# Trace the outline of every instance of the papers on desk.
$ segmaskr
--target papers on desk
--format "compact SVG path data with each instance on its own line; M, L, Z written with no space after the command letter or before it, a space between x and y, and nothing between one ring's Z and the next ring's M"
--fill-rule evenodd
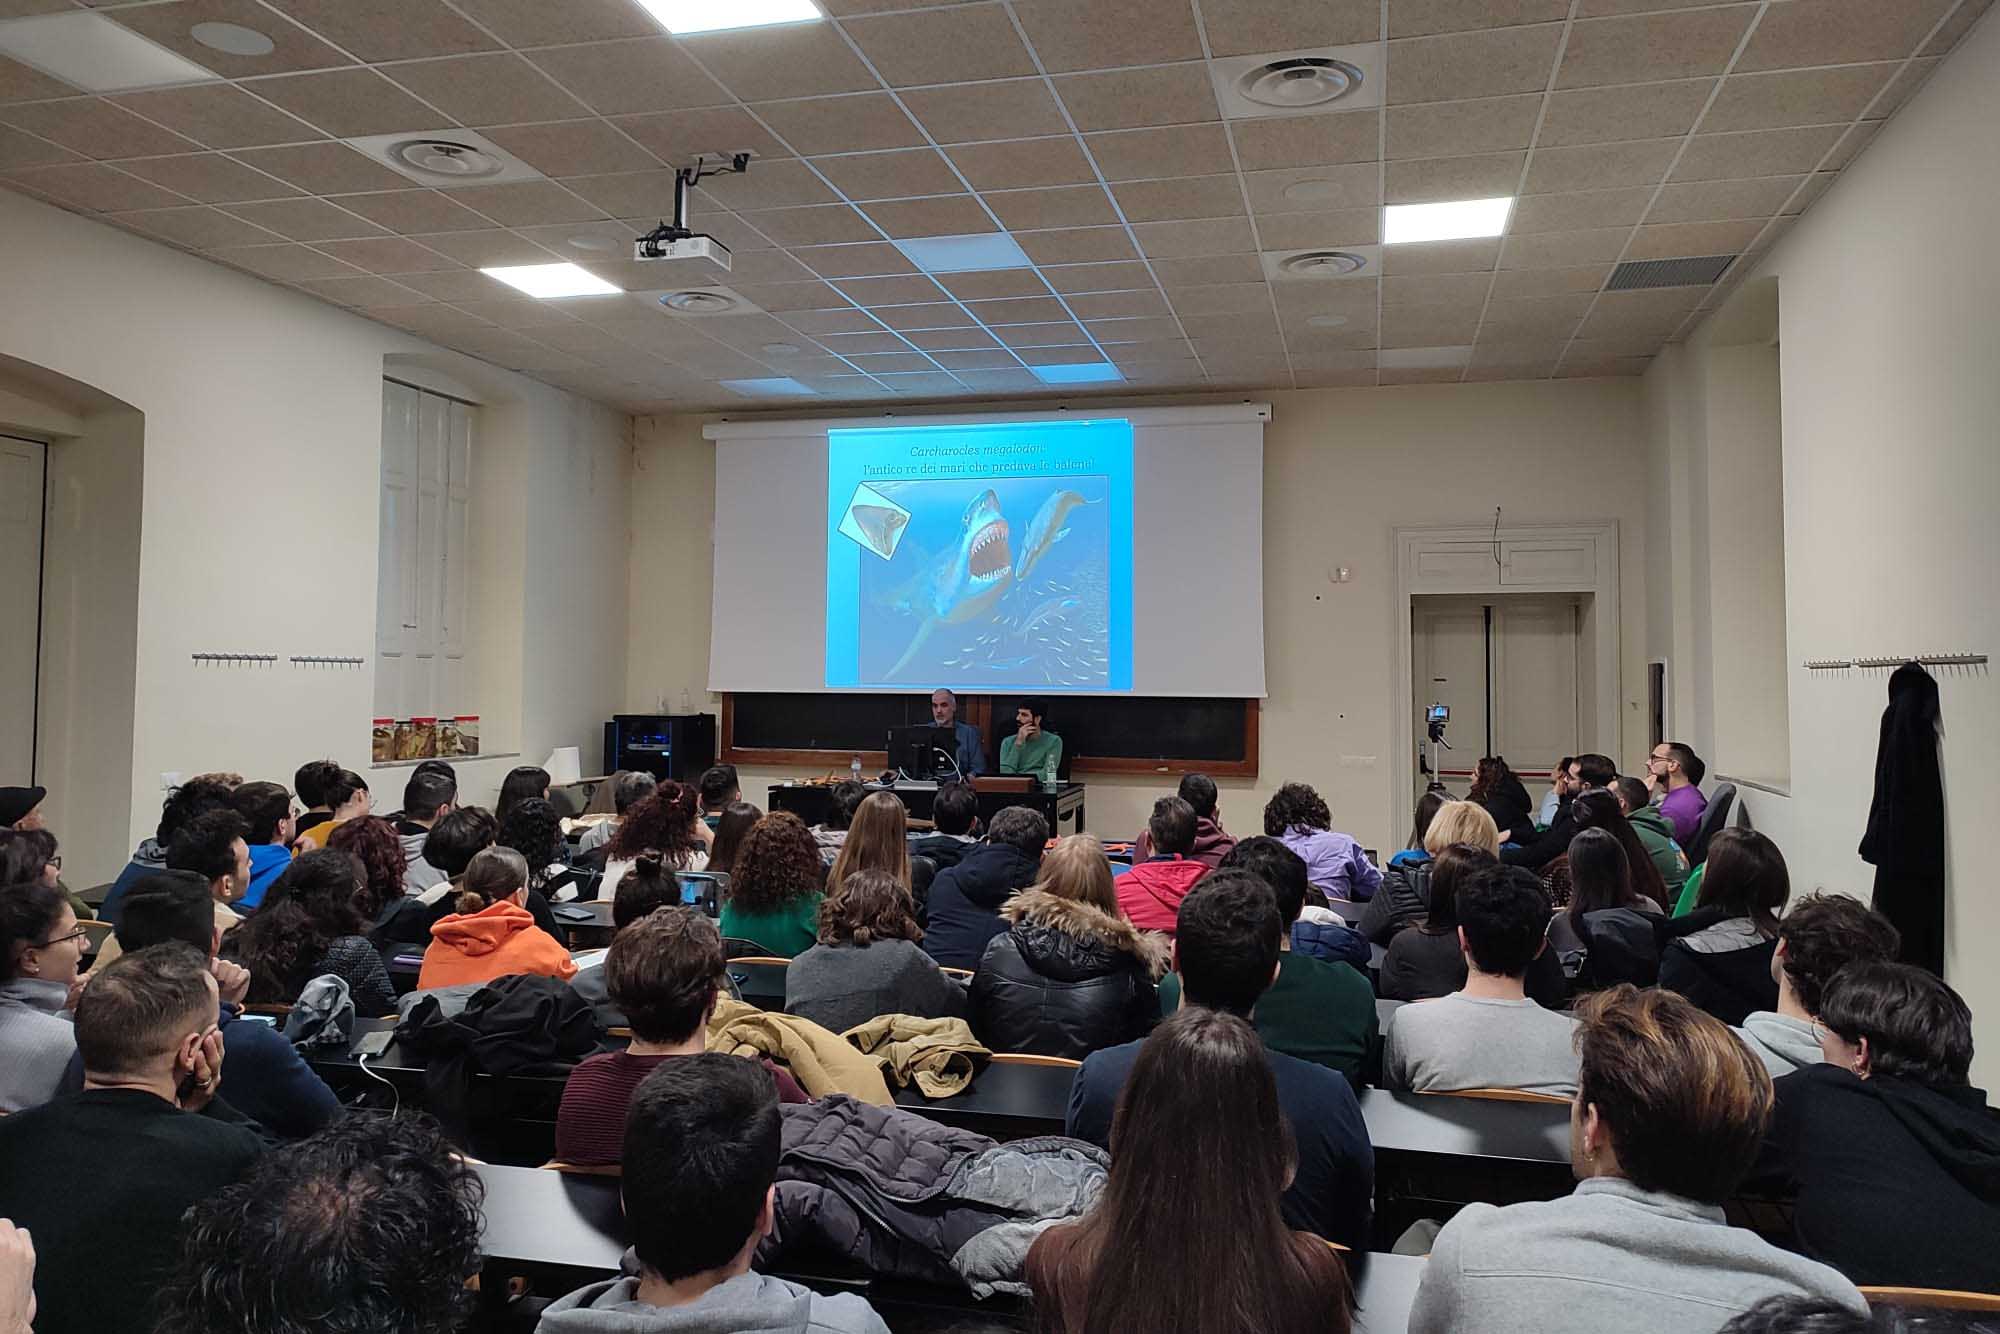
M598 948L580 951L573 951L570 958L580 972L596 968L601 965L608 954L608 948Z

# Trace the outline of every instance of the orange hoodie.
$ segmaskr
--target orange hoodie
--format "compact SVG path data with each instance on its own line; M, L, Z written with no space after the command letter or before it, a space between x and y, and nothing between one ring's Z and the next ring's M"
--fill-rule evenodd
M431 927L432 941L425 951L418 981L419 990L489 980L515 974L534 974L566 980L578 971L564 946L535 925L531 913L506 898L475 914L449 914Z

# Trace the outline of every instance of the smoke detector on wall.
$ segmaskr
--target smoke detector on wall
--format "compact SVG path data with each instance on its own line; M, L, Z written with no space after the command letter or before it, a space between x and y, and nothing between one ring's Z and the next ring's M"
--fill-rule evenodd
M541 174L481 135L471 131L453 128L439 131L382 135L345 140L349 145L405 177L431 187L443 189L542 179Z

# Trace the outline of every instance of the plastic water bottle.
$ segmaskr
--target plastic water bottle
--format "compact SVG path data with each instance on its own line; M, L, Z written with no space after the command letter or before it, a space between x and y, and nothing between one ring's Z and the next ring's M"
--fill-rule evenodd
M862 777L862 761L857 753L852 758L850 766L850 776L852 781L860 782Z
M682 716L692 715L693 709L690 691L683 686L679 694L679 711Z

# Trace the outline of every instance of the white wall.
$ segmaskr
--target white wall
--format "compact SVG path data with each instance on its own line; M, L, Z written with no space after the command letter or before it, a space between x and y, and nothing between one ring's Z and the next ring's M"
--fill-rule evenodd
M539 760L553 744L584 744L583 724L617 703L625 655L621 600L603 592L605 571L623 571L625 417L434 348L396 330L3 191L0 198L0 353L84 383L144 414L143 500L137 527L140 555L127 794L64 810L62 835L78 885L115 872L134 841L156 823L162 772L229 769L286 780L301 759L328 754L366 772L373 669L292 669L288 654L373 657L381 386L385 355L428 357L460 366L492 396L483 439L490 470L513 486L486 497L494 545L516 552L529 573L509 586L516 632L488 641L501 679L517 683L512 743ZM194 651L278 653L277 666L221 668L193 664ZM400 795L402 774L386 770L383 795ZM129 526L131 515L109 512L88 517Z
M1392 748L1407 744L1406 683L1396 680L1397 638L1409 632L1395 614L1394 527L1489 522L1496 503L1509 523L1615 518L1621 534L1623 735L1608 746L1627 765L1644 754L1646 447L1636 381L1573 381L1275 393L1265 456L1265 589L1268 683L1259 778L1222 783L1225 826L1256 833L1265 798L1284 780L1303 779L1321 788L1339 823L1372 847L1399 848L1409 823L1409 797L1393 790ZM708 633L714 453L694 417L639 419L632 503L631 652L625 703L633 711L673 705L684 688L704 707ZM1107 837L1133 835L1170 778L1153 781L1087 774L1091 827ZM760 805L771 773L745 771L745 794ZM1325 571L1338 563L1353 568L1353 582L1334 586ZM1189 534L1189 541L1226 540L1226 534Z
M1999 376L1995 375L2000 256L1991 245L2000 192L2000 24L1988 17L1758 268L1753 277L1777 282L1780 320L1790 781L1787 796L1749 793L1751 817L1784 846L1796 885L1868 893L1873 871L1855 853L1867 812L1887 671L1807 673L1801 660L1960 650L2000 653L2000 604L1991 585L2000 565ZM1974 1082L2000 1080L2000 977L1986 956L2000 929L2000 904L1983 861L1981 833L2000 800L2000 690L1990 670L1940 669L1948 852L1946 978L1966 996L1985 1044ZM1653 422L1667 424L1655 470L1682 468L1687 442L1670 421L1703 369L1700 332L1687 350L1660 360L1646 378ZM1682 648L1691 628L1677 617L1663 643L1659 618L1649 617L1655 654ZM1714 740L1725 769L1732 737Z

